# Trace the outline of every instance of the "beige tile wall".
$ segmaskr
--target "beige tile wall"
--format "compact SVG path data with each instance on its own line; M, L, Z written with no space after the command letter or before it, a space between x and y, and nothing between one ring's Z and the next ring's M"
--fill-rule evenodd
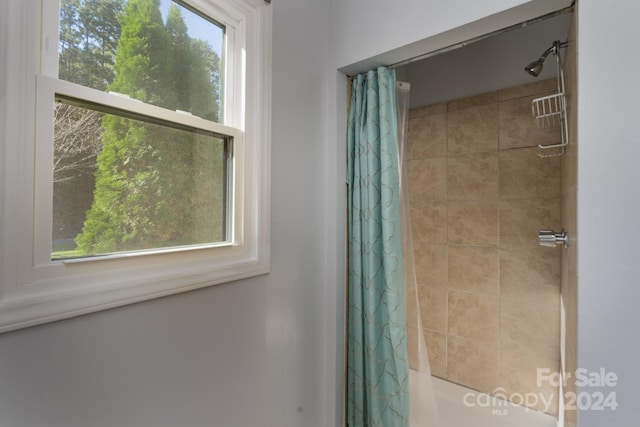
M501 387L509 394L534 392L555 395L555 402L549 412L557 414L557 390L547 385L536 387L536 367L559 371L560 315L560 249L542 248L537 244L537 231L544 228L561 229L561 206L560 157L539 158L537 144L558 143L559 130L538 130L531 115L531 99L555 92L556 80L548 80L410 111L408 151L409 189L421 318L432 371L434 375L489 393ZM409 334L418 333L412 327Z
M575 373L577 366L577 286L578 288L576 243L577 233L577 162L578 140L576 132L577 128L577 81L576 60L577 56L576 41L576 12L572 17L569 41L565 56L565 73L568 97L569 143L565 154L561 159L561 183L562 203L561 208L562 220L570 239L570 245L566 251L562 251L561 290L565 316L565 337L564 372ZM576 411L569 409L565 411L565 425L569 427L577 426ZM576 392L575 383L570 380L566 381L568 387L564 392L567 399Z

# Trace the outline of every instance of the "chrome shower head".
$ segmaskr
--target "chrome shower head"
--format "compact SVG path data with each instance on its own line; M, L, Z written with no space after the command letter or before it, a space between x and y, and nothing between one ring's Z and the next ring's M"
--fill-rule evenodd
M549 54L553 53L553 54L557 55L561 47L564 47L569 43L565 42L561 43L561 42L557 40L553 42L552 46L547 49L541 56L539 59L528 64L524 69L527 73L536 78L541 72L543 68L543 64Z
M543 65L545 58L541 58L528 64L524 69L527 73L534 77L537 77L543 69Z

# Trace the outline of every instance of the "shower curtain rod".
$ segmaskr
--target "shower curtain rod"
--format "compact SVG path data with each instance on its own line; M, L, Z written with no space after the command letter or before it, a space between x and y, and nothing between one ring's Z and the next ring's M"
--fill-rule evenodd
M433 56L455 50L485 39L494 36L506 33L510 31L518 29L564 14L574 12L575 0L570 6L532 19L479 36L468 40L431 51L411 58L387 65L388 69L394 69L398 67L429 58ZM354 79L357 75L347 77L350 79Z

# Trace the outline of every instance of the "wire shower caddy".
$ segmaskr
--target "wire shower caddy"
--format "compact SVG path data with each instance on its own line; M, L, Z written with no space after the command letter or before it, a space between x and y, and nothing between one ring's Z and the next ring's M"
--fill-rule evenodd
M540 157L551 157L563 155L569 142L567 115L567 105L565 88L564 73L562 63L559 52L560 42L555 41L553 53L556 57L557 73L557 93L550 95L534 99L531 101L532 114L535 119L538 128L549 128L560 127L561 140L561 144L539 145L537 146L544 151L539 154ZM545 150L554 150L546 154Z

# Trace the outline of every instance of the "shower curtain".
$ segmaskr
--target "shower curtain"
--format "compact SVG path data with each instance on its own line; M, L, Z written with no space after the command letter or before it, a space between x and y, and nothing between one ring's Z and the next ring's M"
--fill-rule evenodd
M410 84L405 82L396 82L396 95L398 134L398 159L402 230L403 270L405 301L406 322L408 330L414 329L415 334L408 333L408 352L410 364L410 427L436 427L440 425L435 396L433 388L426 344L424 338L420 312L416 274L409 202L407 159L406 157L408 137L409 102Z
M349 427L409 427L409 366L407 354L402 261L402 238L399 185L395 92L395 72L384 67L359 76L353 83L348 129L348 192L349 262L347 373L347 420Z
M347 369L347 426L434 427L439 425L426 349L421 326L413 256L406 176L405 152L408 117L409 83L395 82L395 72L382 67L365 75L360 75L353 81L348 126L348 253L349 259ZM407 337L407 325L412 326L417 333Z

